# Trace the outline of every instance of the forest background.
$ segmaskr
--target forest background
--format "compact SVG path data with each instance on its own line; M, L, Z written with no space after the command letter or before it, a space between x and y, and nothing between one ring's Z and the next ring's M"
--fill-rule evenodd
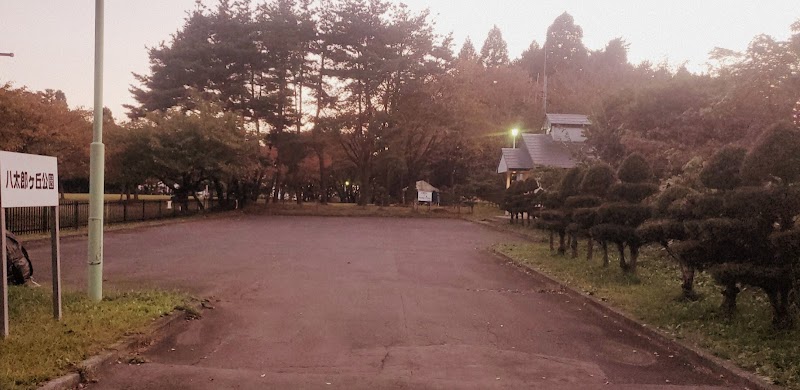
M210 8L200 6L188 15L182 28L166 43L149 49L150 72L136 76L139 83L130 89L138 104L130 106L127 120L116 119L108 109L104 114L107 148L107 190L133 194L158 191L160 182L185 201L208 187L223 204L247 203L263 196L274 200L321 201L335 200L385 204L404 202L404 192L418 180L426 180L456 199L479 198L500 203L504 184L495 172L501 148L511 145L510 128L539 133L545 113L545 82L547 112L588 114L594 122L587 135L593 152L580 158L599 158L614 167L635 151L646 157L656 177L665 183L700 169L708 157L726 144L749 148L771 124L797 117L800 86L800 20L789 27L793 34L785 42L765 35L754 37L745 53L719 48L710 53L711 67L706 74L649 62L631 64L627 57L628 42L612 39L602 50L588 50L582 42L583 32L568 13L558 17L547 30L545 42L534 42L519 57L511 60L501 31L494 27L479 48L468 40L457 46L449 36L436 35L427 12L415 13L403 6L379 0L275 0L263 2L223 1ZM62 192L82 192L88 188L88 146L91 141L91 111L69 108L66 96L58 90L32 91L7 84L0 87L0 149L58 156Z

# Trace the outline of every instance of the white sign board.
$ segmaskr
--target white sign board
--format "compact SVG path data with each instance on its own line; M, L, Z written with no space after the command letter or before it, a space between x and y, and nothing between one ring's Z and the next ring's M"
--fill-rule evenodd
M421 202L432 202L433 192L425 191L418 191L418 201Z
M57 158L52 157L0 151L0 206L4 208L42 206L59 206L58 191Z

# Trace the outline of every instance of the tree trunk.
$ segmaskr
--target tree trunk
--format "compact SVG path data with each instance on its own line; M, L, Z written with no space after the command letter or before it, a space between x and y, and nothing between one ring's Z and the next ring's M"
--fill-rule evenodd
M636 273L637 263L639 253L639 249L640 249L638 245L630 245L630 260L627 272L634 274Z
M577 234L572 234L571 237L570 247L571 249L571 255L573 259L578 257L578 239Z
M563 256L566 252L566 235L564 231L559 231L559 241L558 254Z
M693 301L697 300L697 296L693 289L693 284L695 273L695 268L683 262L679 262L680 267L682 276L682 282L681 286L683 299L684 298L688 300Z
M324 205L328 204L327 179L327 175L324 158L324 150L322 146L320 146L316 149L319 162L320 182L320 190L321 192L320 203Z
M549 246L551 254L555 251L554 244L554 236L555 232L552 230L550 230L549 241Z
M196 193L197 192L192 192L192 197L196 202L200 211L202 211L205 209L205 205L203 203L198 197Z
M227 200L225 196L225 192L223 188L222 184L218 179L214 179L213 181L213 185L216 192L217 193L218 207L223 209L227 208Z
M608 246L608 245L607 241L602 241L601 245L603 253L603 267L608 267L609 265Z
M722 291L723 297L723 301L721 307L722 312L724 316L728 318L732 318L736 310L736 300L737 296L740 291L735 282L730 282L725 285L725 290Z
M279 181L280 172L279 168L277 168L272 181L272 187L271 191L270 196L272 199L272 203L277 203L278 201L279 185L280 179Z
M622 270L627 272L628 268L628 264L625 259L625 245L622 243L616 243L618 249L620 266Z
M589 261L593 260L594 242L594 240L590 237L587 243L587 261Z
M789 307L789 294L790 288L782 286L774 288L764 289L768 296L773 310L773 318L772 325L777 330L787 330L793 328L793 319Z
M370 180L370 171L365 167L361 168L360 176L358 204L360 206L365 206L369 203L371 195Z

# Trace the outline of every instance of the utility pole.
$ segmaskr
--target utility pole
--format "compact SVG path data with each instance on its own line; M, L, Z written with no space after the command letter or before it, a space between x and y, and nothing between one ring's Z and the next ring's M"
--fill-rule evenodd
M544 75L543 80L543 109L545 114L547 114L547 110L548 88L548 83L547 60L547 56L546 41L545 39L544 48L544 67L543 71Z
M88 229L88 294L91 300L98 302L103 298L102 286L103 276L103 231L104 209L104 145L102 141L103 109L103 66L104 24L104 0L95 0L95 51L94 74L94 106L93 141L90 146L90 193Z

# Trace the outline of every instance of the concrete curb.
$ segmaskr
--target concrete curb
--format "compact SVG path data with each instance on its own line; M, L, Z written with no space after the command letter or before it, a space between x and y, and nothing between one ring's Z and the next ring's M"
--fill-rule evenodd
M74 369L78 372L71 372L47 382L40 386L37 390L64 390L77 388L80 384L94 381L97 370L104 364L119 358L124 354L132 352L141 347L150 343L158 337L163 337L167 331L181 321L187 320L186 312L176 309L170 314L157 320L151 331L143 335L137 335L131 336L109 348L105 352L91 357L77 364ZM199 303L192 307L200 312L203 308Z
M555 278L540 271L517 262L506 255L490 249L490 252L509 264L520 270L551 284L555 284L575 297L580 299L595 311L615 321L630 331L655 343L662 347L680 353L696 366L706 367L710 368L710 373L720 377L730 384L740 386L745 389L756 390L780 390L784 388L766 382L756 375L740 368L733 363L715 356L704 350L677 340L661 330L643 324L629 315L608 305L602 301L575 289L567 285ZM475 222L481 225L531 241L530 237L520 233L509 231L486 222Z

